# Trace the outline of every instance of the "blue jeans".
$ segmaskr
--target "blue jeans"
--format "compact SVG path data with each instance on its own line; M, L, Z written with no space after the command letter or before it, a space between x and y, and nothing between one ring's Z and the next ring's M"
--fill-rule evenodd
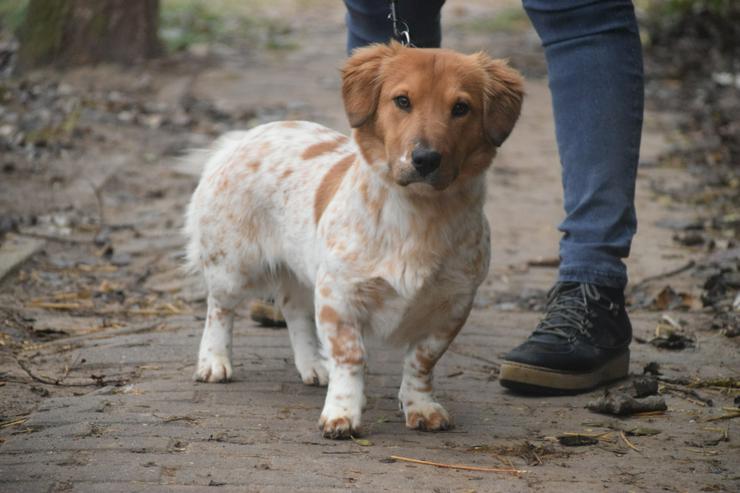
M543 44L548 68L549 85L552 96L557 140L561 163L566 217L559 227L561 232L559 281L585 282L608 287L624 288L627 282L626 268L621 259L628 256L637 225L634 203L635 184L642 125L644 89L641 44L631 0L523 0L524 7ZM380 0L344 0L347 7L348 51L371 42L387 42L393 33L387 18L388 2ZM439 17L443 0L399 0L399 16L408 22L413 43L421 47L438 46L441 39Z

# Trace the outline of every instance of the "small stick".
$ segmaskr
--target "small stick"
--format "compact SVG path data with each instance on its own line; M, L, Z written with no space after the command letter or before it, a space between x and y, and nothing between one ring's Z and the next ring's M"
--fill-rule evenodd
M73 310L85 308L91 308L91 306L89 305L84 306L78 303L48 302L31 302L25 306L32 308L52 309L63 310Z
M0 428L4 428L8 427L25 423L29 418L25 416L0 423Z
M695 261L691 260L682 266L676 269L655 275L647 277L643 279L639 282L631 287L631 291L633 291L637 288L640 287L649 282L674 276L690 269L695 266Z
M492 360L458 349L454 347L450 347L447 352L449 352L481 361L487 364L493 366L497 371L500 367L500 364Z
M89 383L62 383L63 378L53 380L36 375L26 365L22 360L16 359L17 363L31 379L43 384L64 387L89 387L93 386L100 387L107 385L121 386L128 382L128 380L122 379L113 380L97 379L93 382Z
M641 453L639 449L627 439L626 435L624 431L620 431L620 436L621 438L628 447L636 451Z
M441 463L416 459L401 456L391 455L390 458L399 461L425 465L431 465L436 467L482 472L486 472L505 473L517 475L528 472L525 470L498 468L490 468L484 467Z
M648 411L644 412L636 413L632 414L633 417L647 417L664 415L666 411Z
M21 234L22 236L45 240L50 241L71 244L76 245L80 244L91 243L95 238L86 238L68 237L70 238L46 234L29 232L22 232Z
M740 417L740 409L732 408L722 408L729 414L726 414L705 419L707 422L724 420L736 418Z
M543 462L536 452L534 451L532 452L535 458L538 462L538 466L539 465L543 464Z

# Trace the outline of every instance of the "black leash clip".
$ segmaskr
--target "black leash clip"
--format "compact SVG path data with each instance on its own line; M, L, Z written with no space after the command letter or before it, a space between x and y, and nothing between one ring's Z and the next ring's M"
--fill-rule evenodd
M411 43L410 32L408 25L405 21L398 19L396 9L397 0L390 0L390 12L388 19L392 22L393 32L393 36L404 46L414 47L415 46Z

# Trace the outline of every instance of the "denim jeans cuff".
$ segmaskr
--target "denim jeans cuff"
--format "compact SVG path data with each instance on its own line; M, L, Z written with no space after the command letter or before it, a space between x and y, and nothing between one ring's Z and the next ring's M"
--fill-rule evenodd
M596 270L588 268L569 267L559 269L558 280L562 282L577 282L594 284L600 286L623 289L626 287L628 281L626 272Z

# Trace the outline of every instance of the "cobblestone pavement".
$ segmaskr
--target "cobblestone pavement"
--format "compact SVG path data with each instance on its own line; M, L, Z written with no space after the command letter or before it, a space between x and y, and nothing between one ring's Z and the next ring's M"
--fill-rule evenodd
M172 131L110 128L107 144L67 157L63 164L87 171L95 186L86 188L73 178L44 205L78 219L63 236L45 223L21 231L15 238L34 254L5 277L0 287L0 319L3 337L0 352L0 492L301 491L355 490L360 491L739 491L738 419L721 419L738 392L716 381L699 388L662 383L669 410L664 414L617 419L589 412L584 405L603 391L574 397L528 398L505 392L496 380L501 355L525 338L539 319L536 308L556 275L551 260L557 252L557 223L561 215L559 172L546 84L536 69L530 70L524 114L491 171L487 211L493 231L494 262L469 321L436 370L438 396L453 416L455 429L434 434L405 430L396 400L401 368L399 351L371 341L364 434L355 441L323 440L316 427L325 389L303 386L295 370L286 330L259 328L244 313L235 329L235 381L228 384L202 384L191 381L204 311L203 292L196 281L181 274L181 211L195 183L172 168L171 149L206 142L204 138ZM183 98L183 91L224 106L289 103L280 118L311 118L346 131L339 100L337 67L343 58L340 10L327 18L308 12L308 33L323 40L277 58L260 58L245 65L225 62L197 70L161 69L146 96L163 103ZM669 284L677 292L697 293L696 281L688 274L650 280L653 276L680 268L699 254L674 244L671 231L655 226L659 221L688 219L697 212L686 205L656 200L650 184L658 182L678 187L692 179L685 171L654 166L672 128L670 116L648 113L638 191L641 225L630 264L633 281L654 294ZM633 344L632 372L640 375L648 362L658 362L664 379L737 379L740 366L737 342L709 329L703 311L658 310L636 307L632 312L636 341L650 340L663 313L685 322L695 338L694 347L670 352L639 341ZM467 52L482 47L501 57L516 48L473 33L465 36L449 34L450 45ZM458 470L392 460L391 456L491 468L517 468L520 474ZM598 436L596 445L566 448L555 438L568 432ZM102 210L106 238L96 244L83 218L98 217ZM476 1L466 10L452 9L453 27L478 15ZM518 38L535 66L539 55L530 32ZM98 78L84 71L64 75L71 85ZM114 72L126 82L142 73Z

